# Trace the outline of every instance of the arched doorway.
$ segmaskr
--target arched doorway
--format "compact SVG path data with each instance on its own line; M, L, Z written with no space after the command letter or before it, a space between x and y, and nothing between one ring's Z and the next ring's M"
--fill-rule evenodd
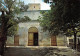
M28 45L31 46L38 46L38 29L35 27L31 27L30 29L29 27L28 34Z

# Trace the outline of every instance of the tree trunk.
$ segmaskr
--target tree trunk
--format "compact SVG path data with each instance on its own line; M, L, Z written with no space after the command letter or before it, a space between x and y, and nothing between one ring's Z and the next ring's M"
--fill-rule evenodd
M4 54L5 44L6 44L7 36L5 35L7 32L5 31L5 33L4 34L2 34L1 39L0 38L1 46L0 46L0 55L3 55ZM3 33L3 32L2 33Z
M76 51L76 43L77 45L76 40L76 33L74 33L74 48Z
M1 43L0 54L1 55L3 56L4 55L4 51L5 41L2 41Z
M4 11L2 11L1 24L1 32L0 43L1 43L0 48L0 55L3 55L4 53L4 48L7 38L7 23L5 19Z
M74 48L76 51L76 43L77 45L76 40L76 34L77 34L75 30L75 28L73 28L74 36Z

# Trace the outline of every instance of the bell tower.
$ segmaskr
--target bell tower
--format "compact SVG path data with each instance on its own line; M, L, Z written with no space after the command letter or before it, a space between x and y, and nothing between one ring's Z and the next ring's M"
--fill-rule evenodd
M31 3L27 5L29 6L28 11L36 10L40 10L41 8L39 3Z

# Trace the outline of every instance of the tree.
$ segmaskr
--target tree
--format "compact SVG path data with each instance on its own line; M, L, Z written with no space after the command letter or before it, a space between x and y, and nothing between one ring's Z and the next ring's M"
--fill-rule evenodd
M23 18L22 21L20 20L22 19L16 19L14 18L16 13L17 15L21 10L20 11L21 7L17 6L19 5L18 1L17 3L16 0L0 0L0 12L2 13L0 17L1 23L1 31L0 44L0 55L3 55L4 53L4 46L6 42L8 34L9 32L9 37L10 35L11 34L11 35L14 34L13 30L16 30L18 28L14 26L17 26L18 23L21 22L26 21L24 20L29 20L29 19L26 15L26 18ZM11 33L11 32L12 32L13 33ZM8 31L8 30L9 30L9 31ZM11 30L11 31L10 31L10 30Z
M23 0L23 2L19 2L20 10L23 11L27 11L28 7L28 5L25 5L24 2Z
M53 20L53 16L51 16L51 11L41 11L40 13L43 15L38 17L40 18L38 19L40 22L41 27L42 26L44 31L48 30L50 33L51 34L53 34L54 33L51 28L53 23L54 22L50 22ZM51 23L52 23L52 24L51 25Z
M76 49L76 35L78 31L79 33L80 29L80 1L78 0L53 0L53 3L51 5L51 11L47 14L49 15L47 18L45 13L45 16L42 17L42 21L46 21L47 19L48 18L50 19L48 21L51 23L47 24L44 22L40 23L43 24L45 28L51 32L51 33L56 34L62 33L68 36L73 35L74 35L74 49ZM45 0L45 2L49 1L50 0ZM46 18L46 20L44 19ZM47 25L49 26L46 26Z

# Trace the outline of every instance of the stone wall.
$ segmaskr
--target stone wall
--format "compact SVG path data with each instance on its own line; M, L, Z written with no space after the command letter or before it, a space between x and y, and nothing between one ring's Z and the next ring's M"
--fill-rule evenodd
M41 17L40 10L38 11L39 10L35 11L32 11L22 12L19 14L14 16L16 17L14 18L18 17L22 17L27 16L32 20L37 20L40 15Z
M31 27L36 27L38 30L38 35L39 33L38 38L39 42L39 46L51 46L51 39L49 35L48 30L47 32L43 32L41 26L40 28L38 24L40 23L36 22L31 22L33 23L29 22L27 23L20 23L19 26L19 30L17 35L19 35L19 46L28 46L28 29ZM62 35L58 35L57 37L56 35L57 46L66 46L67 44L67 42L66 37ZM9 43L7 44L14 44L14 38L12 37L13 38L9 37L7 42Z
M8 37L7 40L6 44L9 46L14 46L14 36L12 37Z
M67 44L67 37L65 35L59 34L57 37L57 46L66 46Z
M35 20L37 20L40 15L41 17L40 11L30 11L26 12L22 12L18 15L15 16L15 18L18 17L22 17L26 16L31 17L29 18L33 20L25 23L19 23L19 29L17 35L19 35L19 45L22 46L28 46L28 32L29 28L34 27L36 27L38 30L38 38L39 46L50 46L51 44L51 38L50 37L52 36L50 36L48 31L44 32L43 33L42 27L41 27L39 22L37 21ZM60 35L56 36L57 44L57 46L65 46L67 42L66 39L67 38L63 35L58 34ZM7 43L14 44L14 39L12 38L8 38L8 39Z
M39 42L39 46L43 46L43 45L47 46L48 45L49 47L50 43L50 40L48 32L43 32L41 26L40 28L39 22L29 22L25 23L21 23L19 24L19 28L18 35L20 36L19 39L20 37L19 41L19 45L23 45L27 46L28 44L28 29L31 27L36 27L38 30L38 36Z

